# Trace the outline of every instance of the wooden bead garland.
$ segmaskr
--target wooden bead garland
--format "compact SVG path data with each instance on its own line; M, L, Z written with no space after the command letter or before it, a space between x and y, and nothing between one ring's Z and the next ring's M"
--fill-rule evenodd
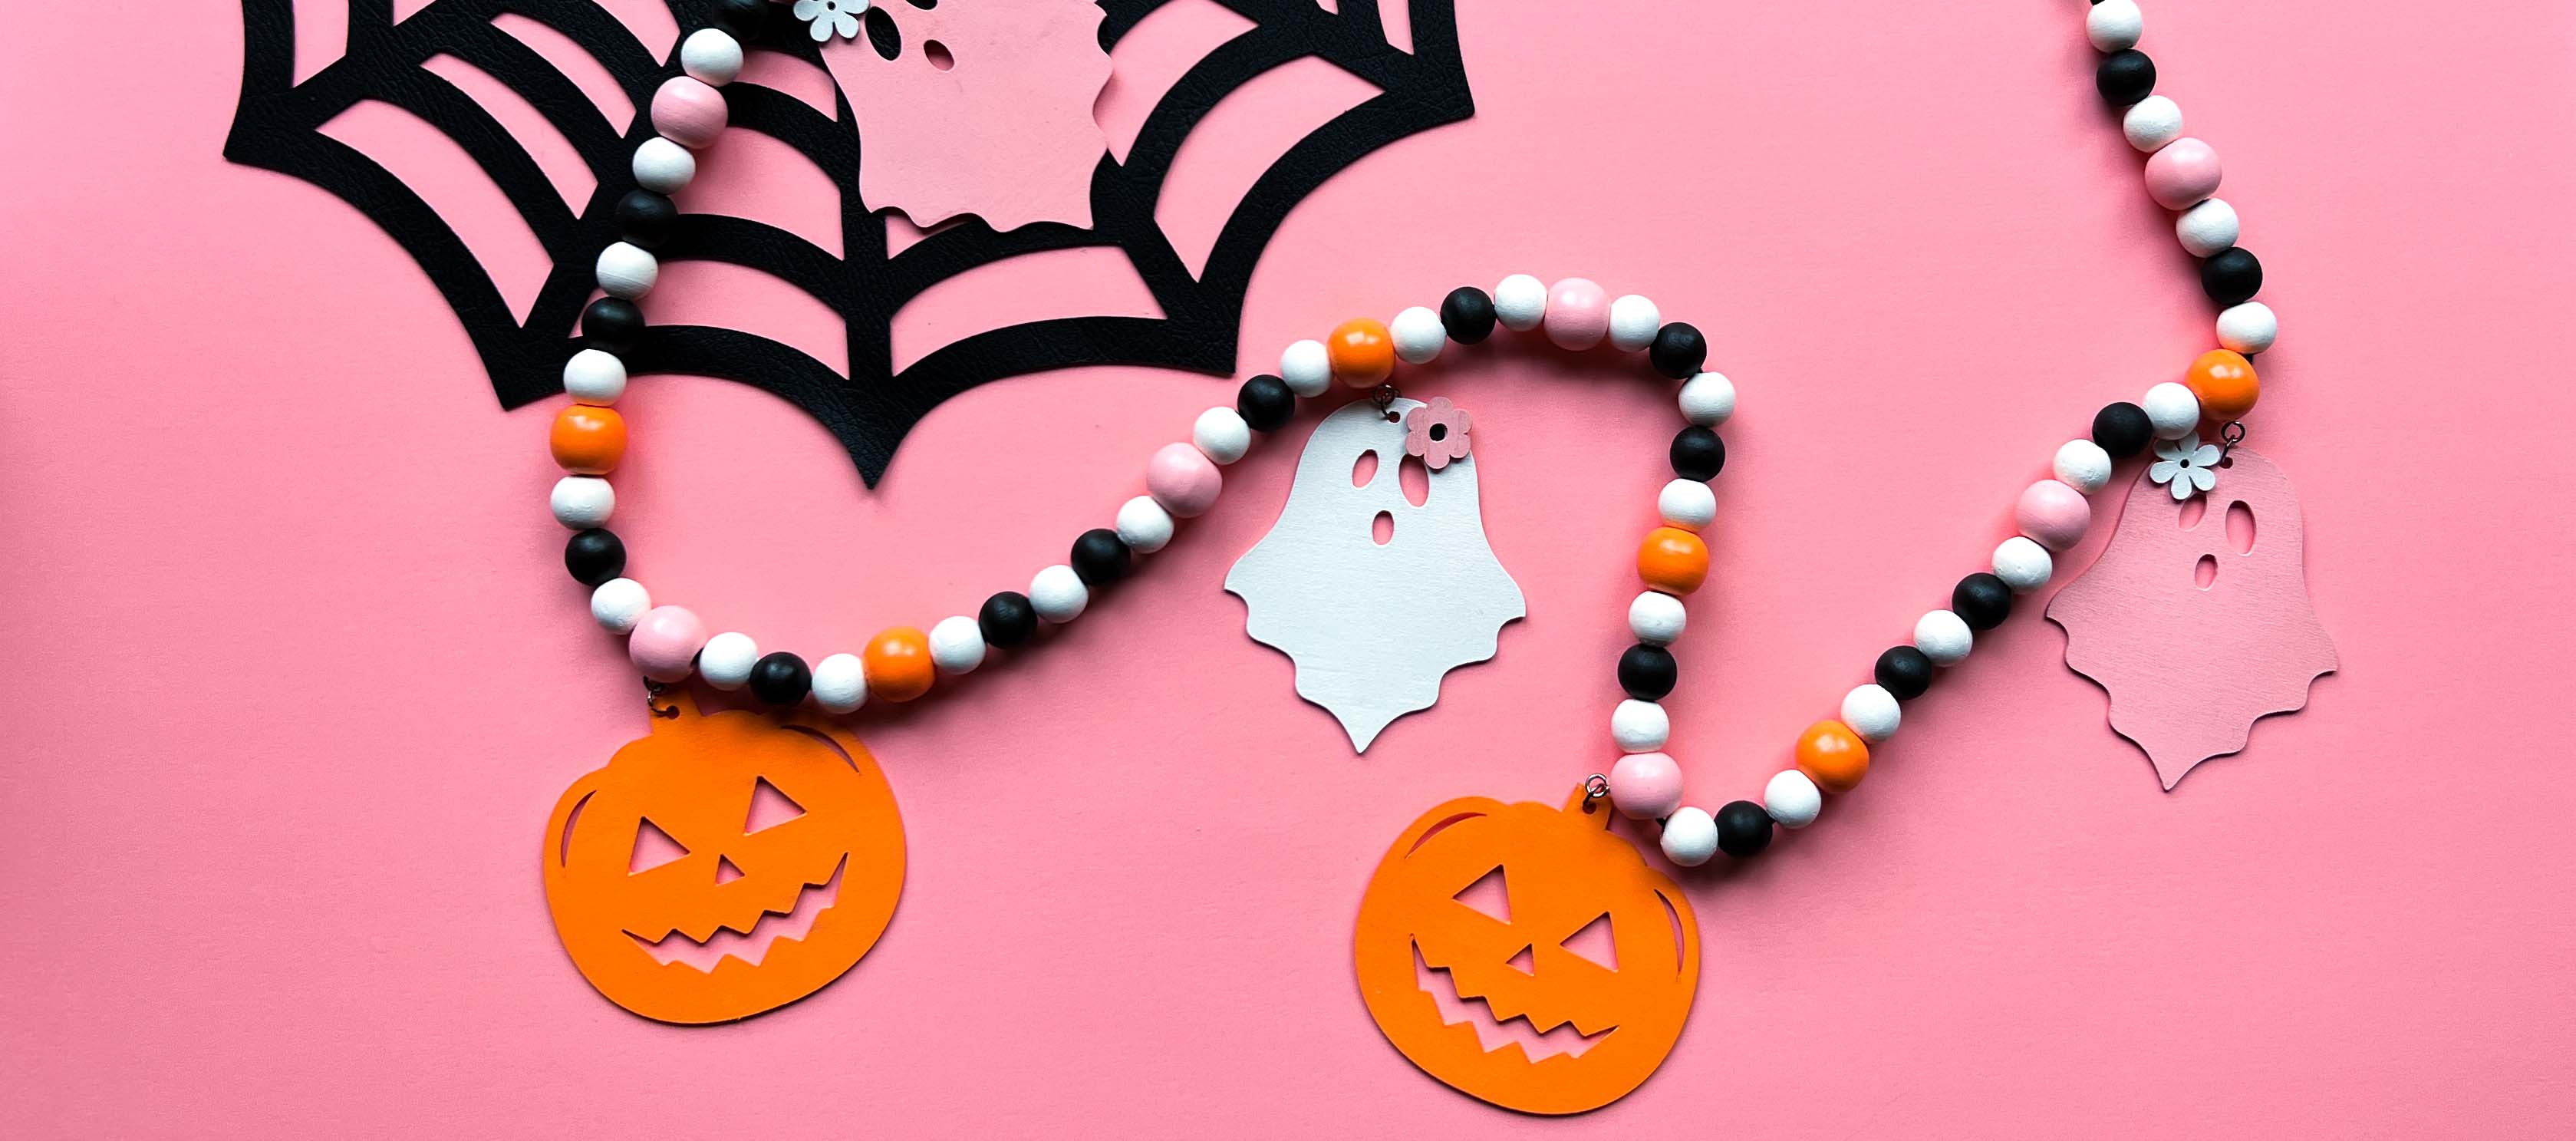
M2203 288L2220 308L2212 348L2175 379L2097 413L2089 436L2067 441L2016 504L2017 533L1993 549L1991 574L1971 575L1954 593L1954 608L1925 613L1910 643L1880 655L1871 681L1847 692L1835 718L1816 722L1795 740L1794 765L1771 776L1759 802L1734 801L1714 811L1682 804L1681 768L1667 751L1671 720L1660 700L1673 686L1672 645L1687 627L1686 597L1705 583L1716 500L1707 486L1726 454L1714 431L1734 415L1738 394L1727 376L1702 369L1707 339L1638 294L1613 298L1590 279L1508 275L1491 290L1456 289L1437 307L1409 306L1387 322L1361 317L1283 351L1277 375L1248 380L1235 406L1202 412L1185 443L1166 444L1147 464L1145 490L1076 548L1075 564L1040 569L1025 593L995 593L977 617L950 616L928 632L901 626L882 631L858 654L830 654L809 670L793 653L763 653L747 634L713 633L687 609L654 605L642 583L624 576L625 548L608 530L616 495L606 478L624 459L628 425L614 409L629 381L620 353L644 330L639 302L659 281L656 248L678 213L669 198L695 180L698 150L714 144L728 123L722 88L742 72L743 43L723 26L691 31L648 107L657 135L638 144L630 168L635 186L617 210L625 236L603 248L594 270L601 293L581 318L586 345L565 363L562 382L572 401L549 426L549 451L566 473L549 491L549 511L572 535L565 565L590 591L591 614L602 628L625 635L638 670L658 684L697 674L712 684L847 714L873 697L903 703L983 664L990 648L1020 645L1043 623L1069 623L1139 555L1163 549L1182 520L1208 511L1223 492L1222 470L1294 415L1294 399L1388 384L1397 365L1434 361L1449 342L1481 344L1497 326L1579 351L1607 341L1681 383L1676 402L1687 427L1671 446L1675 478L1658 493L1657 518L1635 557L1645 589L1629 606L1629 628L1638 643L1619 659L1621 684L1632 694L1612 713L1612 740L1625 753L1602 783L1623 815L1661 821L1661 850L1677 865L1699 865L1721 851L1743 859L1764 849L1772 827L1801 828L1818 818L1825 793L1847 793L1867 775L1871 746L1891 740L1902 724L1902 706L1972 651L1976 632L2004 619L2014 595L2038 590L2091 525L2088 497L2108 486L2116 461L2138 455L2153 439L2178 439L2211 424L2230 425L2251 411L2261 394L2252 358L2277 342L2278 315L2252 296L2263 280L2261 262L2241 247L2238 211L2215 195L2223 176L2215 148L2187 134L2180 106L2154 92L2155 64L2139 50L2144 16L2135 0L2094 0L2084 22L2087 39L2102 56L2095 87L2119 113L2122 137L2145 156L2143 180L2152 199L2175 213L2176 240L2202 264Z

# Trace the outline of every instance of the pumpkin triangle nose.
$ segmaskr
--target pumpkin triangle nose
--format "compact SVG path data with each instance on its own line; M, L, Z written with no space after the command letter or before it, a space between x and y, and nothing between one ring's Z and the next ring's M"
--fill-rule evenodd
M720 856L716 872L715 881L719 885L743 878L744 874L728 857Z
M1534 946L1526 945L1517 954L1507 961L1506 965L1526 975L1534 976Z

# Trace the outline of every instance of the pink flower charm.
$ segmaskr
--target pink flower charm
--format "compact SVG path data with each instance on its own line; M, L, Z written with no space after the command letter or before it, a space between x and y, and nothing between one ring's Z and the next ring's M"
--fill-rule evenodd
M1407 454L1421 458L1428 469L1436 471L1469 454L1470 415L1444 397L1435 397L1427 404L1409 411L1405 417Z

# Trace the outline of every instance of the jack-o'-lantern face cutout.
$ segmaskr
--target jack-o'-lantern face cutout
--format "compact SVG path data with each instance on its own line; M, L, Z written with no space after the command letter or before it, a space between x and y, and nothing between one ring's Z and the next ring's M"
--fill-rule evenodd
M608 999L637 1014L665 1022L695 1024L742 1019L800 999L839 977L867 952L891 920L906 869L902 827L890 789L862 745L825 723L779 720L740 710L701 715L685 695L676 695L649 735L626 746L567 790L553 813L543 853L547 899L561 942L584 977Z
M1579 1113L1616 1101L1648 1078L1672 1049L1688 1016L1700 970L1696 922L1684 894L1626 840L1609 832L1606 806L1586 813L1581 789L1563 809L1469 797L1442 804L1416 820L1383 858L1362 901L1355 942L1356 970L1367 1008L1388 1040L1426 1073L1467 1094L1507 1108L1542 1114Z

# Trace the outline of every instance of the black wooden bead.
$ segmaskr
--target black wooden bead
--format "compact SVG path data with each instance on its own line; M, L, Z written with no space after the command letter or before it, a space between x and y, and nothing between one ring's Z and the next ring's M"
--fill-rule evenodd
M1649 362L1660 374L1670 379L1685 380L1697 373L1705 362L1707 354L1707 343L1700 331L1688 323L1675 322L1662 325L1648 349Z
M1678 665L1668 649L1640 642L1623 652L1617 664L1617 675L1622 688L1633 698L1645 701L1658 701L1673 691L1678 679Z
M2262 265L2254 255L2240 247L2229 247L2204 260L2200 268L2201 281L2206 294L2213 302L2222 307L2237 305L2253 298L2260 290L2263 280Z
M1725 463L1725 448L1722 440L1716 432L1707 427L1694 425L1684 429L1674 437L1669 450L1670 463L1676 474L1689 479L1707 481L1719 474Z
M1128 574L1132 563L1132 553L1127 545L1112 529L1096 528L1081 534L1071 547L1070 564L1084 583L1096 587L1117 582Z
M1912 645L1890 648L1878 658L1873 673L1875 682L1900 700L1910 700L1924 693L1933 679L1935 668L1929 658Z
M994 594L985 601L978 613L978 626L983 639L990 645L1006 649L1025 644L1035 633L1038 619L1032 604L1026 596L1017 592L1005 591Z
M602 297L591 302L584 310L581 319L581 331L589 346L620 355L630 352L639 341L645 329L645 320L641 309L632 301L614 297Z
M2151 58L2133 48L2106 55L2098 64L2096 77L2097 91L2109 106L2124 108L2142 101L2152 93L2156 79L2156 70Z
M1979 572L1963 578L1954 588L1951 608L1973 630L1991 630L2004 622L2011 613L2014 597L2010 587L1999 577L1991 573Z
M1484 341L1491 335L1496 323L1494 306L1488 294L1476 287L1461 287L1449 293L1441 305L1439 316L1450 339L1460 344L1475 344Z
M1269 375L1261 375L1248 379L1239 390L1236 405L1237 412L1252 429L1265 432L1272 431L1287 424L1293 417L1296 410L1296 399L1293 392L1280 377Z
M770 6L769 0L718 0L713 6L714 22L747 44L761 30L767 10Z
M669 237L679 218L679 212L671 197L649 190L635 187L623 195L616 206L615 213L623 239L641 248L652 249L660 247Z
M754 665L748 678L748 686L753 695L764 704L774 707L787 707L802 701L811 690L811 670L800 657L790 652L776 651L763 656Z
M2114 459L2126 458L2141 453L2153 439L2153 424L2143 408L2135 403L2120 402L2104 406L2093 419L2091 434L2092 440Z
M595 587L622 575L626 564L626 553L621 540L607 529L593 528L577 532L568 540L564 556L566 568L573 578L584 585Z
M1715 813L1719 849L1729 856L1740 859L1756 855L1766 849L1773 837L1773 820L1762 806L1750 801L1738 800L1726 804Z

